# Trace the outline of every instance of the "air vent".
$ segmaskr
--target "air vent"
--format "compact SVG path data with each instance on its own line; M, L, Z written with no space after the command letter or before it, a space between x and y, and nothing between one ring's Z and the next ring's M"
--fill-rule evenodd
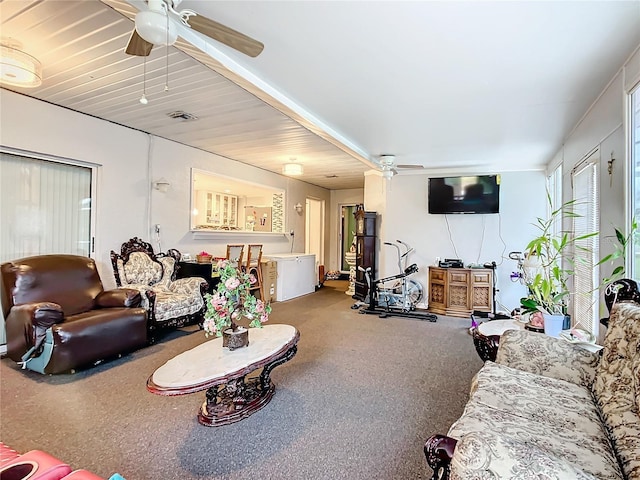
M193 121L198 119L198 117L192 114L182 111L174 111L169 113L168 112L167 116L173 119L177 119L183 121Z

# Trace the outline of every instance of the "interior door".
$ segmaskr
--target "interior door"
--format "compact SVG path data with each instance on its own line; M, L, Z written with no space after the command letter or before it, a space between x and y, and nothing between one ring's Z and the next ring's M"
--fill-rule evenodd
M305 232L305 253L315 255L316 262L315 266L316 286L319 282L318 265L324 265L324 201L311 198L306 198L306 205Z
M356 205L342 205L340 215L341 215L340 236L339 262L341 273L348 273L350 268L346 261L345 254L350 251L353 245L355 250L355 237L356 227L354 213L356 209Z

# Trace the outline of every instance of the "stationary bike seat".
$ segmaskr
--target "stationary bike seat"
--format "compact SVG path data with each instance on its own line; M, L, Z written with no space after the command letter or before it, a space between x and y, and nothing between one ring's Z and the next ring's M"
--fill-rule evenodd
M417 264L414 263L406 268L404 271L405 275L409 275L414 273L418 271L418 269Z

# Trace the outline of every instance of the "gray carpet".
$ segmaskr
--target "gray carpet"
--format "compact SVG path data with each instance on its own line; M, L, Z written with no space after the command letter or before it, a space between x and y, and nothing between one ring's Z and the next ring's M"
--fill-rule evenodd
M467 331L469 320L439 316L437 323L397 317L380 318L350 310L353 300L344 293L346 282L331 281L316 293L286 302L275 303L270 322L293 324L301 333L297 355L289 362L274 369L272 376L277 391L270 404L247 419L231 425L214 428L201 426L195 418L205 392L173 397L155 396L146 390L146 380L155 369L176 354L208 340L193 326L169 333L156 344L118 359L72 375L45 376L20 369L7 357L0 362L0 440L21 452L40 448L78 468L85 468L106 478L118 471L128 480L155 479L422 479L431 477L422 450L425 439L433 433L444 433L463 410L472 376L482 365Z

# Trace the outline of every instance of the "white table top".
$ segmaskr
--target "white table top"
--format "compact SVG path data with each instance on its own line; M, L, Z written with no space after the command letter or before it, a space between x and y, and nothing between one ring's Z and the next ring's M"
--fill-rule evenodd
M271 324L258 328L250 328L249 333L249 346L231 351L222 347L222 337L217 337L208 341L169 360L155 371L150 379L156 386L165 389L176 389L192 387L210 382L214 383L217 378L223 379L254 365L259 368L261 362L280 351L298 336L298 332L293 326L281 324Z
M520 330L524 328L524 324L515 320L509 319L503 320L494 320L483 322L478 327L478 332L485 336L498 335L498 336L502 335L505 331L510 330Z

